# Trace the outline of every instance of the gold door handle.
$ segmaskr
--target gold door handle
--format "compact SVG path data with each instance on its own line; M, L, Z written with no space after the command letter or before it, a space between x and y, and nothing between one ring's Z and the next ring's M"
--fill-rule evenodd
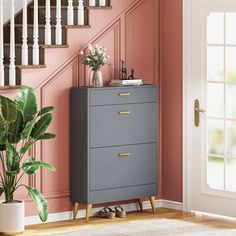
M194 109L196 111L194 112L202 113L206 113L206 110L204 109L196 109L198 108Z
M132 94L128 93L119 93L118 95L123 97L126 96L130 96Z
M200 107L200 103L198 99L196 99L194 103L194 122L196 127L199 127L200 125L200 113L204 114L205 112L206 114L206 110L201 108Z
M122 115L128 115L132 112L128 111L121 111L117 114Z
M128 157L132 154L128 152L123 152L125 153L120 153L119 156L122 157Z

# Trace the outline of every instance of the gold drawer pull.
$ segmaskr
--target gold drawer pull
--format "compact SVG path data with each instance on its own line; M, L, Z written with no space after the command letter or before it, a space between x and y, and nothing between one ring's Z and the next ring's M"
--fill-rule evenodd
M119 156L122 157L129 157L131 154L128 152L124 152L126 153L120 153Z
M118 113L120 114L118 115L128 115L132 112L128 111L122 111Z
M128 93L119 93L119 96L130 96L132 94Z

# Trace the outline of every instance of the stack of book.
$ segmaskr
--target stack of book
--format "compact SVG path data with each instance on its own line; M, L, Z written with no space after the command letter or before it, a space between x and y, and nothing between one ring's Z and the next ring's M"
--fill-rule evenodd
M110 81L109 86L113 86L114 87L119 86L117 87L122 86L138 86L143 85L143 80L141 79L124 80L115 79L117 80L111 80L111 83Z

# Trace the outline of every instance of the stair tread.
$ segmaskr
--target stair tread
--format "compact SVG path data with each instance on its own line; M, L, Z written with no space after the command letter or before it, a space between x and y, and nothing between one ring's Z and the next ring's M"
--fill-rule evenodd
M96 9L94 10L98 9L102 9L107 10L112 9L112 6L88 6L85 8L89 9L93 9L91 10Z
M86 9L107 9L105 10L109 9L112 9L112 6L85 6ZM45 6L38 6L38 9L44 9L47 7ZM67 6L61 6L62 9L66 9L69 7ZM56 6L50 6L51 9L56 9ZM28 8L33 9L34 9L34 6L31 6ZM77 9L77 6L74 6L74 9Z
M36 69L45 68L48 66L44 65L16 65L16 68L21 69ZM7 68L9 67L9 64L4 64L4 67Z
M13 86L3 86L5 87L0 86L0 90L5 90L14 89L18 89L22 86L20 85L17 85Z
M63 28L91 28L91 25L62 25ZM15 27L22 27L23 24L15 24ZM39 28L45 28L45 25L38 25ZM33 28L34 26L33 24L29 24L26 26L31 27ZM52 28L56 28L56 25L51 25ZM10 25L9 26L10 28Z
M67 44L65 45L39 45L40 48L69 48L69 45ZM4 46L9 47L10 47L10 43L4 43ZM22 47L22 44L15 44L15 47ZM28 47L33 47L33 44L28 44Z

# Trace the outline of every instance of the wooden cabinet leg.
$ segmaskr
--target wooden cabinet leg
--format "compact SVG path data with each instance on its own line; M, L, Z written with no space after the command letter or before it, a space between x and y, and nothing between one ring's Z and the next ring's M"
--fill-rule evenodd
M153 196L149 197L149 198L152 208L154 215L156 212L155 199L155 198L155 197Z
M74 203L73 216L73 220L75 220L76 219L79 208L79 203Z
M142 210L143 212L143 202L141 198L139 198L138 201L139 207L141 212Z
M86 208L86 223L88 223L90 218L92 206L92 204L88 204Z

